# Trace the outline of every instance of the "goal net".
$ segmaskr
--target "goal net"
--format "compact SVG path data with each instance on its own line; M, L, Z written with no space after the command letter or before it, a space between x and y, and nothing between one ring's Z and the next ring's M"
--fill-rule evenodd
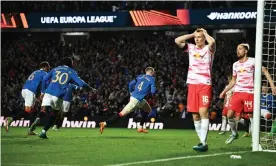
M258 116L259 128L253 127L253 151L258 151L262 150L267 151L276 151L276 96L272 95L271 87L264 75L260 76L261 70L261 66L266 67L272 77L275 86L276 82L276 50L275 52L276 44L276 1L272 0L261 2L258 1L258 8L260 3L263 3L263 8L261 13L259 8L257 15L262 14L264 18L257 17L256 49L256 68L260 68L258 73L258 69L255 69L256 74L255 83L255 103L254 104L255 108L254 114L254 121L253 126ZM259 98L256 95L260 96L260 102L256 102ZM260 142L258 148L256 141ZM263 26L263 30L259 28ZM259 62L263 62L258 65L257 64ZM261 32L262 32L262 36L260 37ZM258 59L258 56L262 58ZM255 113L258 110L258 114Z

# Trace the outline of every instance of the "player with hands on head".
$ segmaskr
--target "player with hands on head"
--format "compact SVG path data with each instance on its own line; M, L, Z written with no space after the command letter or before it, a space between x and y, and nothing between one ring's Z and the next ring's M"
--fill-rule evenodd
M181 36L176 38L175 42L179 47L184 49L188 53L189 57L189 64L187 82L188 86L188 90L187 111L193 113L193 117L195 129L198 136L200 140L199 144L193 147L193 149L199 151L203 151L203 152L208 150L207 139L209 124L208 109L210 105L212 97L212 83L211 74L212 64L214 56L216 44L214 39L209 35L205 29L199 27L194 33ZM195 45L190 43L185 42L190 39L194 39Z

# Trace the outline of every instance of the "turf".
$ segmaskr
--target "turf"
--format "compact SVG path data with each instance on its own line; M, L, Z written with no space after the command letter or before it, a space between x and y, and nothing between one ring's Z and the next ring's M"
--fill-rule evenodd
M208 142L210 151L202 153L193 151L191 147L199 142L195 132L191 130L151 130L149 134L138 133L133 129L123 129L107 128L101 136L98 129L75 129L63 128L59 131L49 131L47 140L41 139L36 136L26 136L26 128L11 128L9 133L4 132L6 131L2 127L1 132L2 147L1 145L1 161L2 165L33 165L42 166L42 164L53 165L77 165L81 166L92 165L108 165L159 159L179 157L203 155L208 155L220 153L247 151L251 151L251 138L240 138L228 146L223 143L230 133L222 136L218 135L218 132L209 132ZM230 159L230 154L215 156L210 156L198 158L185 158L168 161L155 162L151 163L135 164L133 165L183 165L187 166L208 165L227 165L236 166L251 165L249 166L259 165L266 166L271 165L275 165L276 161L276 154L260 152L257 153L249 152L238 154L242 156L242 160L236 160ZM41 129L37 129L39 132Z

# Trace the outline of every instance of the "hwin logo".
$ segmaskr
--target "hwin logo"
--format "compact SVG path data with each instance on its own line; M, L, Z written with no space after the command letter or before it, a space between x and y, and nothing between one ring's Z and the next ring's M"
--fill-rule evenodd
M214 20L217 16L217 12L211 12L207 17L212 20Z

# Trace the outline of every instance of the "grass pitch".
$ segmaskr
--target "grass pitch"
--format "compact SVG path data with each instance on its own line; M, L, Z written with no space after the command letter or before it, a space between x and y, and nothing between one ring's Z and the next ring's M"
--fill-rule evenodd
M48 134L49 139L45 140L38 138L38 136L27 136L27 128L10 128L10 132L6 133L3 127L1 130L1 165L12 165L16 166L20 165L41 166L51 165L60 166L79 166L124 165L146 165L150 166L164 165L207 166L223 165L238 166L276 166L276 153L255 152L251 152L251 138L240 138L229 145L225 145L224 142L231 133L221 136L216 132L209 132L208 140L209 152L195 152L191 148L199 142L195 131L191 130L150 130L149 134L138 133L133 129L124 129L106 128L103 134L100 136L98 129L78 129L62 128L58 131L49 131ZM230 158L231 153L228 152L233 152L233 154L241 155L243 159L238 159L234 160ZM40 132L42 128L39 128L35 131Z

